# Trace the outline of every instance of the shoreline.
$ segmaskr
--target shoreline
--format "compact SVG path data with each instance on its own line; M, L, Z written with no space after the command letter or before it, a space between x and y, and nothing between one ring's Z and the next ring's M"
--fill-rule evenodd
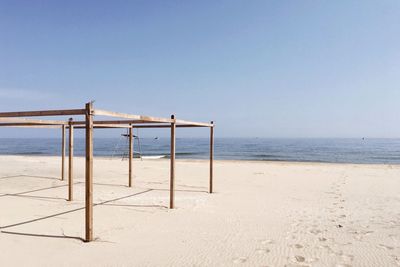
M296 161L274 160L266 160L232 159L214 159L214 163L222 163L226 162L241 163L259 163L280 164L303 165L333 165L366 166L399 166L400 168L400 163L362 163L340 162L311 161ZM34 154L30 155L28 154L0 154L0 158L3 157L10 157L39 158L61 158L61 156L53 155L42 155ZM208 162L210 159L186 158L176 158L176 161L187 162ZM114 159L110 157L104 156L94 156L94 159L109 160L118 160L123 161L127 160L127 158L122 160L123 159L115 157ZM165 158L143 159L143 161L169 161L169 157ZM81 159L86 157L84 156L77 156L79 155L73 157L76 158ZM140 160L140 158L133 158L134 162ZM66 153L66 160L68 159L68 155Z

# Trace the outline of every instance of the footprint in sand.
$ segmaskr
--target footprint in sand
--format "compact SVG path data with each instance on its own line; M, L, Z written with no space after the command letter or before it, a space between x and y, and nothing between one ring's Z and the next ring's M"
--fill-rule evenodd
M285 238L286 240L293 239L293 240L297 238L297 236L295 235L290 235L288 232L288 234Z
M304 246L300 244L293 244L289 245L289 247L293 248L300 249L304 248Z
M300 244L295 244L294 247L298 249L300 249L304 247Z
M311 229L310 232L311 233L316 235L322 233L322 231L318 229Z
M342 260L346 262L352 262L354 260L354 256L350 254L345 254L341 255Z
M304 265L306 262L306 258L302 256L298 255L297 255L292 258L288 258L289 261L293 263L286 264L283 266L288 267L304 267L309 265Z
M305 262L306 258L305 260L305 257L298 255L296 255L295 258L296 261L299 262Z
M240 257L233 260L234 265L235 264L239 264L244 263L246 262L248 258L246 257Z
M261 240L260 243L263 245L273 244L275 242L273 240L269 239L263 239L265 240Z
M391 256L395 262L396 264L396 265L400 266L400 258L399 257L395 255L391 255Z
M327 241L327 239L323 237L319 237L319 239L318 237L319 241L323 242Z
M387 250L392 250L395 248L392 246L385 245L383 244L379 244L379 247L383 248Z
M266 248L262 248L260 249L256 249L256 253L261 254L266 254L270 252L270 250Z

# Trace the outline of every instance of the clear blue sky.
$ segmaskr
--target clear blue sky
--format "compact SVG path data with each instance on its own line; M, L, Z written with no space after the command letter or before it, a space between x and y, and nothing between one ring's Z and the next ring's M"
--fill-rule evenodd
M0 0L0 111L61 108L78 108L93 98L97 107L125 112L169 117L173 112L179 118L204 121L215 120L218 126L216 136L244 137L400 137L400 1L232 1L36 1ZM0 137L22 135L21 130L1 129ZM207 131L189 131L182 135L207 136ZM22 134L40 135L35 129Z

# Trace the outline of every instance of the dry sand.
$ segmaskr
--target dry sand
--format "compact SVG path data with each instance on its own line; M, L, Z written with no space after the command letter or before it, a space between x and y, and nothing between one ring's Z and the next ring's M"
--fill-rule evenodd
M84 161L81 157L75 160L76 169L75 202L66 202L67 191L66 182L59 180L60 157L44 157L1 156L0 161L0 266L244 266L400 266L400 166L300 163L280 163L233 161L215 161L215 194L207 194L208 161L181 160L177 162L177 176L176 209L170 211L166 207L168 202L169 160L134 160L134 188L127 188L127 161L95 158L95 176L94 197L95 203L103 203L94 207L94 226L95 242L85 243L79 239L84 236L83 183Z

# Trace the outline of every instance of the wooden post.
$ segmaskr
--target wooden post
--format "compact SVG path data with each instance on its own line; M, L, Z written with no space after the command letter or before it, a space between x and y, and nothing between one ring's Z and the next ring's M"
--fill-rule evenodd
M128 181L129 187L132 187L132 167L133 149L133 130L131 126L129 129L129 183Z
M210 127L210 161L209 186L209 192L210 194L213 193L213 170L214 146L214 126ZM211 121L211 124L213 124L213 121Z
M169 208L172 209L174 208L174 198L175 180L174 182L175 176L175 130L176 128L175 117L173 114L170 119L174 120L171 124L171 131L170 150L170 204Z
M63 182L65 175L65 137L66 127L63 123L62 128L62 145L61 152L62 160L61 165L62 163L61 170L61 179Z
M85 241L89 242L93 240L93 194L92 196L93 190L93 110L92 103L87 103L86 106L85 122L86 126L86 155L85 178Z
M72 201L73 199L73 163L74 143L74 134L73 136L74 127L72 123L73 119L71 117L69 120L69 145L68 164L69 162L68 169L68 201Z

